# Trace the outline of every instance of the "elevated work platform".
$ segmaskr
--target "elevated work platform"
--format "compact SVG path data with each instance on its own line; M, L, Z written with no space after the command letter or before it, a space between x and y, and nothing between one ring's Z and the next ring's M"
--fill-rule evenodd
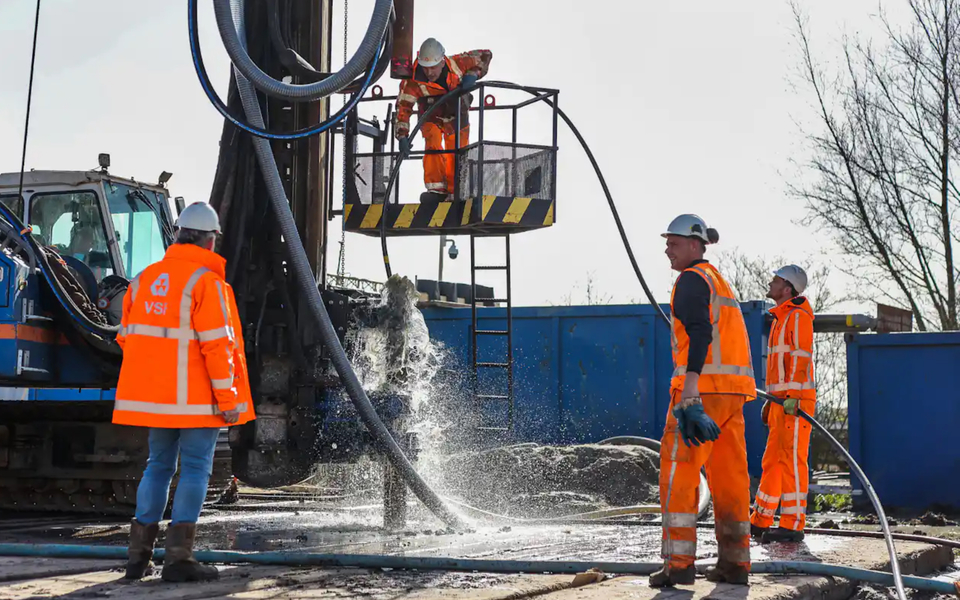
M386 205L387 211L386 233L390 236L416 235L497 234L522 232L551 226L554 221L554 200L537 198L484 196L481 202L479 215L474 215L474 198L463 201L427 201L409 204L347 204L344 208L345 227L347 231L374 236L380 236L381 219Z
M388 192L387 187L399 156L393 134L394 120L388 107L384 125L376 119L366 120L353 113L344 126L346 173L343 210L344 230L378 237L381 233L381 219L386 211L385 235L391 236L450 235L504 235L548 227L554 224L556 216L557 90L522 90L508 84L481 84L476 93L484 100L464 114L457 109L455 131L469 131L469 139L459 139L459 149L426 151L420 133L412 140L414 149L401 164L392 188ZM443 196L428 194L416 201L416 195L425 190L422 162L425 156L441 154L453 157L456 176L453 193ZM519 101L507 105L483 90L500 87L499 92L521 96ZM533 115L532 124L519 122L521 109L540 106L542 115ZM364 103L396 100L376 93ZM371 151L358 151L361 140L371 146ZM524 131L522 144L518 131Z

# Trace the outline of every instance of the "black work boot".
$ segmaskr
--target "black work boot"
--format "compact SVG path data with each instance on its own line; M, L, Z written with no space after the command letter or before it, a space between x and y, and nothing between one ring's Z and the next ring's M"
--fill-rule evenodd
M210 581L219 579L219 573L216 567L201 564L194 559L193 552L193 547L196 531L196 523L180 523L168 527L166 535L165 553L161 576L164 581L180 583L185 582Z
M649 577L649 585L654 588L671 587L678 585L692 585L695 580L696 571L694 564L682 569L672 568L666 563L663 568Z
M759 540L770 528L762 527L758 526L751 523L750 528L751 532L750 536Z
M803 540L805 536L803 531L796 531L780 527L769 530L764 533L761 539L761 543L765 544L769 543L786 542L799 542Z
M749 572L746 567L734 563L718 560L717 565L708 567L705 573L705 577L709 581L717 583L728 583L733 584L748 585Z
M153 573L154 565L152 561L155 543L158 535L159 524L143 525L134 518L131 522L128 560L126 567L125 579L138 580Z

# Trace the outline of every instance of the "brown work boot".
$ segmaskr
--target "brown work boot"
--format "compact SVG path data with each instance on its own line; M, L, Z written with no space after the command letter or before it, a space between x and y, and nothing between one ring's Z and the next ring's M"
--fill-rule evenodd
M165 553L161 576L164 581L179 583L184 582L210 581L219 579L219 573L216 567L201 564L194 559L193 548L196 531L196 523L180 523L168 527L166 535Z
M749 572L746 567L736 564L724 561L718 561L716 565L708 567L704 575L708 581L719 583L723 582L733 584L748 585Z
M795 531L785 528L779 527L775 529L770 529L763 534L760 541L763 544L783 542L802 542L805 536L803 531Z
M138 580L153 573L154 565L152 561L155 543L158 535L159 524L143 525L135 519L131 521L128 561L126 568L125 579Z
M694 564L681 569L671 567L666 563L663 568L649 577L649 585L654 588L671 587L678 585L692 585L695 580L696 571Z

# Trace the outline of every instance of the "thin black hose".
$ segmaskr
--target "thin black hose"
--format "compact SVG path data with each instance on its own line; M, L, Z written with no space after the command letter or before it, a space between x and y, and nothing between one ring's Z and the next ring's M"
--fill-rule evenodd
M26 109L22 154L21 170L19 180L18 193L18 197L22 199L26 157L30 117L32 102L32 96L36 56L41 0L37 0L33 37L28 89L28 95Z

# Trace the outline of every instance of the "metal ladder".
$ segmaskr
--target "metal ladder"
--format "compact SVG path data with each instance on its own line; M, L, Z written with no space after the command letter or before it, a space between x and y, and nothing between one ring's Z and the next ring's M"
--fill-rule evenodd
M510 234L471 234L470 241L471 269L472 344L473 382L474 396L481 413L486 403L507 403L507 421L505 426L486 426L481 423L479 429L483 431L505 432L512 431L514 422L514 383L513 362L512 323ZM489 238L500 237L505 239L505 260L503 265L478 265L476 259L476 246L475 241L477 237ZM506 319L507 325L505 330L482 330L478 328L478 305L486 302L500 302L506 304ZM504 297L498 298L477 297L477 273L482 271L504 271L506 280ZM506 338L506 362L479 362L478 341L481 336L501 336ZM481 370L501 369L506 371L506 391L501 394L491 393L495 390L486 390L481 394L479 383Z

